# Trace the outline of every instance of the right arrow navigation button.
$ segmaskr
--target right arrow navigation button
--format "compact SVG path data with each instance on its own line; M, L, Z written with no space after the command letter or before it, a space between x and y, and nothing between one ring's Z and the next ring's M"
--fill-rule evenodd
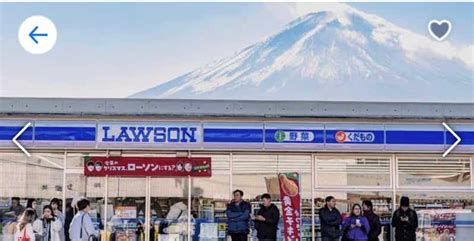
M445 157L461 142L461 138L444 122L442 124L456 139L456 141L444 152L442 156Z

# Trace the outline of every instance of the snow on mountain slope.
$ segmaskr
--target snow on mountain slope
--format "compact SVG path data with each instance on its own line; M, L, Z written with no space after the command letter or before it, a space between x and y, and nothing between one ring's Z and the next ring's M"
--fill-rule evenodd
M326 100L369 101L419 101L442 102L474 102L474 46L459 47L446 42L437 42L429 38L401 28L377 16L348 7L342 10L318 12L305 15L288 24L284 30L229 57L193 71L160 85L133 95L132 98L243 99L266 100Z

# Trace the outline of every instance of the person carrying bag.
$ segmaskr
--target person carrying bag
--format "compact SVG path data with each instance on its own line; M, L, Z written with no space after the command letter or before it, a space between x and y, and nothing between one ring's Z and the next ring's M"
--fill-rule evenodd
M18 221L17 230L14 236L14 241L36 241L35 235L32 224L35 218L36 213L33 209L27 208L21 216Z
M90 206L90 202L86 199L81 199L83 200L78 201L77 206L79 211L74 217L71 223L69 232L71 241L98 241L99 232L95 229L91 219L89 215L90 210L91 210Z

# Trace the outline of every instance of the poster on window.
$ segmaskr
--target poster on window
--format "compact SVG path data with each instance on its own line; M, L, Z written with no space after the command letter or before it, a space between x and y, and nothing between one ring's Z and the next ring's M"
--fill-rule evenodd
M280 190L280 197L282 201L282 209L283 217L284 231L283 235L285 241L300 241L300 234L301 216L300 211L301 201L299 179L299 174L295 172L289 173L281 173L278 175Z
M182 176L205 177L211 177L211 158L205 157L85 157L84 164L84 172L85 176L134 176L177 177Z
M130 219L137 218L137 208L134 206L117 206L115 210L115 217L120 218L126 219Z
M456 228L455 224L456 216L456 210L450 209L428 209L424 210L418 211L419 221L419 227L417 235L420 239L427 241L456 241Z

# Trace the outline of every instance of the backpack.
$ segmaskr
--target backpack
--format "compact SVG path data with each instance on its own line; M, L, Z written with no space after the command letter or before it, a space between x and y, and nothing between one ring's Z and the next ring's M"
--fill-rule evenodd
M19 236L17 241L29 241L31 240L30 236L29 238L26 232L27 226L24 227L23 235L21 235Z

